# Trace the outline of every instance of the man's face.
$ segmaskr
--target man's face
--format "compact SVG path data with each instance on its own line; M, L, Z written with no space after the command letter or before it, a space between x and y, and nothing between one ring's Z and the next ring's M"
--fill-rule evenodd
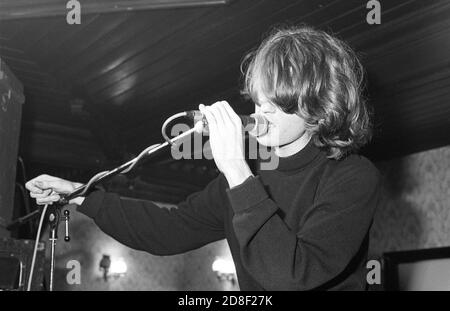
M258 92L258 102L255 106L255 113L265 116L269 123L269 128L267 133L258 137L257 140L260 144L269 147L281 147L298 140L305 134L305 124L303 119L296 114L288 114L282 111L279 107L272 103L260 92Z

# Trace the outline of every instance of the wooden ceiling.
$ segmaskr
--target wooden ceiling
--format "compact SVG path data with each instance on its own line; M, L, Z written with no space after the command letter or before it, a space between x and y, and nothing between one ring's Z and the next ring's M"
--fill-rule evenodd
M250 113L254 107L239 96L240 78L239 65L246 52L255 47L274 25L305 23L331 32L346 40L359 53L368 73L368 97L376 112L376 137L364 153L375 161L450 144L450 2L446 0L425 1L421 0L382 1L381 25L367 25L367 1L355 0L314 1L258 0L234 0L220 5L148 10L131 10L109 13L106 2L82 15L80 25L68 25L64 15L39 17L45 13L17 18L3 13L0 23L0 56L24 85L26 98L21 139L21 153L30 163L55 164L71 167L99 168L123 161L152 143L161 142L160 128L164 119L176 112L196 108L200 102L210 103L225 98L241 113ZM12 10L19 0L0 0L0 6ZM145 0L128 2L142 5Z

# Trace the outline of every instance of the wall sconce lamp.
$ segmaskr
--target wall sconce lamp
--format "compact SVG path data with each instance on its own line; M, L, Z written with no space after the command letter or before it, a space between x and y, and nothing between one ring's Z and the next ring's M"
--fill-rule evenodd
M119 258L117 259L111 260L110 256L104 254L102 258L99 263L99 268L103 273L103 279L105 282L108 281L109 277L113 277L117 278L125 275L127 271L127 266L123 258Z
M220 281L225 281L230 282L233 286L237 283L237 279L235 267L233 261L230 259L217 258L213 263L212 266L212 270L216 273L217 277Z

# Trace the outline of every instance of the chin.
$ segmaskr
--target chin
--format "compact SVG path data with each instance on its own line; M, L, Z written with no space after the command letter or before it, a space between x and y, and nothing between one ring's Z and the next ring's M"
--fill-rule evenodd
M258 137L257 138L258 143L261 145L268 147L277 147L281 144L279 144L279 139L276 137L270 134L265 134L265 135Z

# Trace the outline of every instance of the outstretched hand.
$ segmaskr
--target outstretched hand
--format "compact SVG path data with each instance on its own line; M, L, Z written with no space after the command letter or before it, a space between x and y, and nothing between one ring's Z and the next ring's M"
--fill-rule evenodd
M26 189L30 191L30 197L35 198L38 205L52 204L60 199L60 194L67 194L72 192L83 184L79 183L73 182L56 177L44 174L37 177L28 181L25 185Z

